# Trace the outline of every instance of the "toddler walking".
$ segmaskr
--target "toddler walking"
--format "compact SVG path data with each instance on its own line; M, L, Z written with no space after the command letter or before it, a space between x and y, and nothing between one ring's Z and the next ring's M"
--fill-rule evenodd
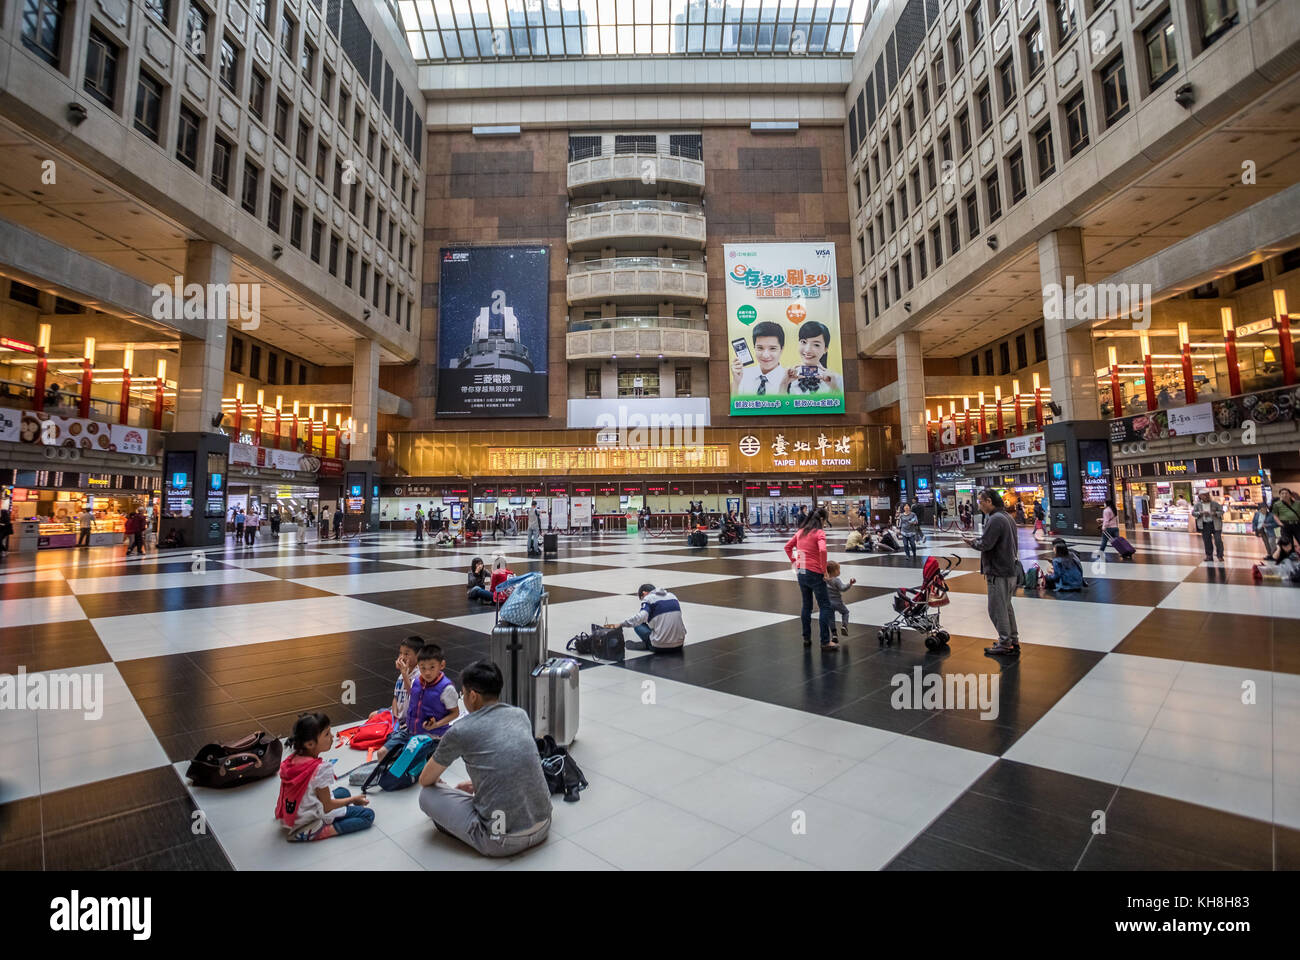
M856 578L851 578L846 584L840 577L841 568L839 564L829 560L826 565L827 571L825 576L830 608L840 614L842 619L842 625L839 629L839 636L848 637L847 628L849 622L849 611L842 598L842 594L856 583ZM832 619L831 631L834 636L836 629Z

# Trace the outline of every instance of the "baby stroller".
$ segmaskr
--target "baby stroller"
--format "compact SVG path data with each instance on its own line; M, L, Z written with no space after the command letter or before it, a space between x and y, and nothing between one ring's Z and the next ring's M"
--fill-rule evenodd
M926 648L933 651L949 648L949 633L940 627L939 608L949 603L949 589L944 575L961 561L955 556L941 560L932 556L926 558L923 568L923 582L918 588L901 588L896 591L893 602L897 616L878 630L879 645L900 644L903 629L911 629L924 634Z

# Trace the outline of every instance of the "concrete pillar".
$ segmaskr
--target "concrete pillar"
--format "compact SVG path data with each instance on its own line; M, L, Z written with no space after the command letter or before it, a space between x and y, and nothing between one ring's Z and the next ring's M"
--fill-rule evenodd
M1087 324L1067 329L1068 320L1063 316L1053 318L1045 308L1045 340L1052 400L1062 408L1061 421L1098 420L1099 412L1091 330ZM1087 282L1081 231L1075 227L1055 231L1039 239L1038 248L1041 284L1045 293L1054 285L1064 291L1068 278L1072 278L1075 288Z
M354 355L352 385L351 413L353 425L350 461L370 461L375 459L378 405L379 357L379 347L376 341L366 338L357 338L354 342Z
M224 248L209 242L190 240L187 245L184 279L185 286L196 283L204 287L206 302L215 308L210 313L205 309L203 320L206 332L203 339L182 339L180 354L180 370L175 374L178 385L176 415L172 430L185 433L213 432L212 419L220 411L224 378L228 317L232 311L238 317L238 300L233 288L229 287L231 272L231 253ZM214 297L208 295L215 285L225 288L227 295Z
M926 398L920 332L910 331L896 337L899 409L904 454L920 454L929 453L925 425L925 404Z

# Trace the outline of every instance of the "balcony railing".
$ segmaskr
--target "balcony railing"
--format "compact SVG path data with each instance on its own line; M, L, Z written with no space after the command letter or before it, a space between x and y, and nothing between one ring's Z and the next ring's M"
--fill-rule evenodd
M612 145L596 144L581 146L571 146L569 152L569 161L574 161L619 155L669 156L695 160L702 160L702 148L682 145L659 146L651 147L647 144L627 145L620 146L616 143Z
M22 410L36 410L34 386L23 383L0 380L0 407ZM45 413L58 417L79 418L80 392L69 390L61 390L54 394L46 394L42 408ZM121 402L92 396L89 402L88 419L106 423L120 423ZM135 402L128 406L126 423L130 425L152 429L154 425L154 408L151 402ZM174 410L165 404L162 419L162 429L171 430L174 417ZM174 397L169 389L167 401L174 403Z
M672 258L652 257L617 257L612 258L577 262L570 264L570 273L623 269L692 270L704 272L705 267L703 262Z
M702 216L705 210L700 205L671 201L631 199L598 202L572 207L569 214L570 218L585 216L600 213L648 211L652 212L666 212Z
M707 321L702 319L673 317L624 317L578 319L569 321L568 331L572 333L595 330L656 329L683 329L704 331L708 329Z

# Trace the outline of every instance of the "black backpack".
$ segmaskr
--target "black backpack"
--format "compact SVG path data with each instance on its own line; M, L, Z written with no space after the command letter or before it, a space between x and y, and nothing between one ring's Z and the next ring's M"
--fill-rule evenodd
M212 788L225 788L265 778L278 773L282 758L283 748L281 741L264 731L256 731L239 740L226 743L212 743L205 746L196 754L186 771L186 777L197 786Z
M582 656L587 656L595 659L619 662L625 660L625 640L622 627L608 628L593 623L591 633L582 632L566 643L566 649Z
M576 802L580 799L579 792L587 787L588 783L580 768L565 748L558 746L553 736L549 735L536 740L545 779L551 794L564 794L565 802Z

